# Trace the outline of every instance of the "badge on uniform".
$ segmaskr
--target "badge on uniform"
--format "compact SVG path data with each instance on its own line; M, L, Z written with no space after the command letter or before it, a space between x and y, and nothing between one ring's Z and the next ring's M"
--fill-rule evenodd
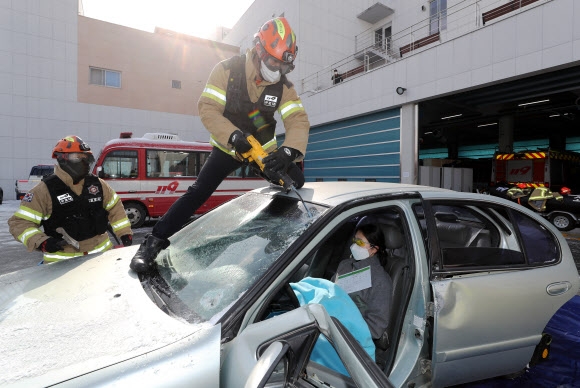
M67 193L57 196L57 199L61 205L68 203L73 201L73 198Z
M32 202L32 201L34 194L29 192L30 193L26 193L22 199L22 201L31 202Z
M275 107L277 103L278 97L270 95L265 95L264 100L264 105L267 106L271 107Z
M98 187L94 185L90 185L92 186L88 187L88 192L93 195L95 195L100 192L99 191Z

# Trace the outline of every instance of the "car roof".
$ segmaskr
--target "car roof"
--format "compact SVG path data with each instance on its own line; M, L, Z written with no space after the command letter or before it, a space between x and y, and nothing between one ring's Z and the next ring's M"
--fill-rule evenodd
M457 193L450 190L427 186L397 183L371 182L344 182L307 182L298 192L302 198L306 201L335 206L354 199L372 196L388 194L414 193L418 192L423 193L433 192L442 193ZM283 196L279 186L271 186L253 191L270 194L278 193ZM286 195L291 196L295 196L294 192L290 191Z

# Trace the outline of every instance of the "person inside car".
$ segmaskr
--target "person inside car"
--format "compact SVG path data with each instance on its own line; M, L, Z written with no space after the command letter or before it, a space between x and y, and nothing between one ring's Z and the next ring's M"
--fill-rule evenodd
M374 340L381 338L388 325L392 300L392 280L381 264L380 256L385 250L383 232L376 224L365 224L358 227L350 247L351 256L341 261L338 266L337 271L331 280L347 292L358 308L367 324Z

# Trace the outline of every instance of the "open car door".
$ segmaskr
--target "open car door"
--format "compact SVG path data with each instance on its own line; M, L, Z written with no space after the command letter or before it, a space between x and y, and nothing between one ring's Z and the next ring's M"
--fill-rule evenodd
M220 387L289 387L313 386L326 387L331 386L354 387L393 387L385 375L354 338L338 320L329 316L323 306L316 304L309 304L270 319L250 325L232 341L225 345L224 356L220 377ZM350 377L339 374L309 360L311 352L320 333L326 336L332 344L349 372Z

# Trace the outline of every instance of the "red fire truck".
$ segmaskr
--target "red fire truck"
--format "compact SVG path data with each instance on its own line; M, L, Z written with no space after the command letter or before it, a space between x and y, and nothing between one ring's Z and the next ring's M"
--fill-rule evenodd
M558 151L547 149L534 151L524 151L516 153L495 153L493 161L490 194L506 198L510 188L517 187L523 190L528 195L515 200L519 203L537 211L534 207L529 206L528 197L533 194L533 188L548 188L553 192L564 195L559 199L547 199L544 207L539 213L550 221L559 229L563 231L570 230L580 225L580 197L579 193L580 175L580 154L568 151Z
M212 148L208 143L183 141L176 135L161 133L147 133L141 138L132 138L132 132L122 132L119 139L111 140L105 144L96 162L93 173L106 180L121 198L132 227L136 228L142 226L147 217L161 217L169 208L187 189L195 180ZM260 178L248 167L242 167L225 179L209 199L198 209L197 213L203 213L221 204L250 190L269 185L264 179Z
M524 184L528 187L548 187L553 191L557 192L564 186L570 187L574 189L580 174L580 154L568 151L559 151L547 149L545 150L527 151L523 151L515 153L495 153L493 160L491 181L492 185L502 181L513 185L520 184Z

